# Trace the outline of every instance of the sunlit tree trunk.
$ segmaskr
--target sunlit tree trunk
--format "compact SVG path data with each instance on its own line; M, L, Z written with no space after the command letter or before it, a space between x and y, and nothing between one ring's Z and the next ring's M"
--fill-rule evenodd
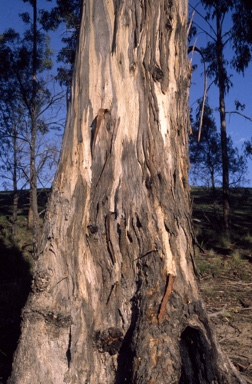
M144 383L241 383L242 380L218 347L197 288L194 271L188 179L188 115L187 4L186 0L168 1L103 1L89 0L84 3L81 31L70 106L60 162L47 212L43 235L34 272L33 291L23 312L22 334L16 354L10 383L21 384L54 383Z

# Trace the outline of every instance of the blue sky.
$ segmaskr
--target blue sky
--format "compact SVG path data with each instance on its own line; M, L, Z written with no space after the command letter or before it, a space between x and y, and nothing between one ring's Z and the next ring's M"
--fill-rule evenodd
M252 63L245 73L244 77L233 72L232 80L234 84L226 98L226 111L235 111L234 100L237 99L242 103L246 104L245 114L252 117ZM28 3L25 3L21 0L0 0L1 9L0 18L0 33L6 29L11 27L17 30L21 33L24 31L25 27L18 14L26 11L30 11L31 7ZM242 145L245 140L249 140L252 136L252 122L236 115L227 115L227 131L232 137L235 146L241 149ZM193 57L193 64L198 64L197 70L193 73L190 98L190 106L196 107L196 102L198 98L202 97L203 89L203 79L202 74L203 70L199 55L196 52ZM212 86L208 94L210 106L214 109L218 107L218 91L216 87ZM56 56L60 46L60 37L64 32L63 28L52 35L51 41L53 50ZM203 46L207 43L207 37L201 32L197 37L196 44L198 47ZM48 2L45 0L38 0L38 8L50 8L56 1ZM249 164L249 173L248 177L251 181L250 186L252 185L252 162L250 159ZM215 116L217 127L219 126L219 116L216 110ZM202 24L202 20L195 14L194 20ZM195 5L200 2L195 0L190 0L191 4ZM227 55L231 57L232 51L230 46Z

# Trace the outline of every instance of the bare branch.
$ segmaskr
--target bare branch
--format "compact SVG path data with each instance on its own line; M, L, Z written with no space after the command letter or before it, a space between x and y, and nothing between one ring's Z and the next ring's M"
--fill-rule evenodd
M204 29L198 24L194 21L194 25L197 26L198 29L202 31L201 32L205 33L209 38L215 42L216 42L216 39Z
M252 122L252 117L247 116L238 111L227 111L226 114L237 114L246 119Z
M216 33L210 22L207 20L206 19L196 8L197 7L194 7L189 4L189 5L194 11L195 12L206 22L212 31L215 36L216 36ZM194 23L200 30L208 35L212 40L216 41L216 39L210 34L201 27L196 23L194 21Z
M194 16L195 14L195 10L194 10L190 19L190 20L187 31L187 36L189 36L189 34L193 21Z
M52 96L52 97L50 101L45 107L37 116L38 117L40 116L46 111L54 104L58 101L62 99L64 96L65 92L63 91L61 92L56 95Z
M203 61L204 67L204 89L202 103L200 119L198 135L198 142L200 141L202 126L203 122L204 110L207 93L207 78L206 63L204 57L204 56L201 50L194 46L190 46L189 48L188 46L188 53L196 51L197 52L201 55Z

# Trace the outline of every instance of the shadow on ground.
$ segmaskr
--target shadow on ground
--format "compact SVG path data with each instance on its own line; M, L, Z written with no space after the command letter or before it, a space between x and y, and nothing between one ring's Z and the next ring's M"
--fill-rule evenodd
M21 312L30 291L31 281L30 267L28 262L24 258L19 248L14 245L6 245L4 239L0 238L0 384L5 384L11 372L11 369L13 357L18 341L20 334L21 316Z

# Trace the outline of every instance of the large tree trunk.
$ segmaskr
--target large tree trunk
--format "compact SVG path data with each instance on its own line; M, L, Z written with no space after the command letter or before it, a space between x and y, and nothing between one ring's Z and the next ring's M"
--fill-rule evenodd
M73 97L69 111L61 158L47 213L39 255L34 274L33 291L23 312L22 334L16 354L10 383L20 384L53 383L89 384L106 383L242 383L235 370L219 350L197 288L193 262L192 233L190 218L189 190L187 181L188 161L187 139L189 122L187 105L188 93L187 58L187 0L134 1L90 0L84 3L80 41L72 93Z

